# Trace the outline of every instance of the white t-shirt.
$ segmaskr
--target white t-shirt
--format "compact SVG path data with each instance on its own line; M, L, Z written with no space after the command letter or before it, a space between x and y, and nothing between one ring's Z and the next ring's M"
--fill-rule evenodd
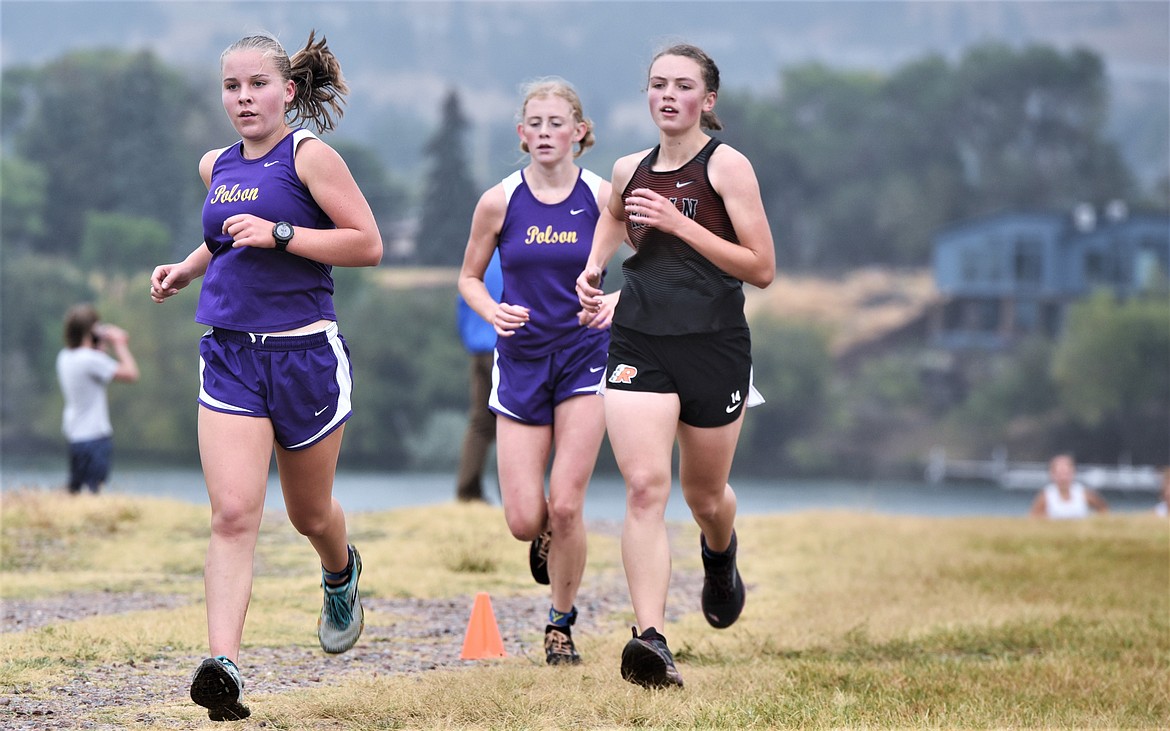
M1085 488L1081 483L1074 482L1070 486L1068 499L1064 499L1056 485L1050 484L1044 488L1045 496L1045 505L1047 516L1053 519L1071 519L1088 517L1091 512Z
M112 432L107 399L107 386L113 379L119 365L115 359L103 351L87 347L60 350L57 358L56 367L65 405L63 415L62 430L69 442L80 442L111 436Z

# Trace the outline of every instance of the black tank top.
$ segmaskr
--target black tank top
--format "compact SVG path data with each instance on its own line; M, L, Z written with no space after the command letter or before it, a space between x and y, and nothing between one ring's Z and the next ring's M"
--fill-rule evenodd
M676 335L713 332L729 328L746 327L742 282L721 270L679 238L645 225L631 223L627 214L626 227L628 240L636 250L623 264L624 283L613 321L618 325L651 335ZM623 194L623 200L635 188L647 188L671 199L682 212L719 237L737 244L738 240L722 199L708 180L707 167L711 155L721 141L712 138L691 161L674 171L653 171L652 167L659 153L658 145L640 162Z

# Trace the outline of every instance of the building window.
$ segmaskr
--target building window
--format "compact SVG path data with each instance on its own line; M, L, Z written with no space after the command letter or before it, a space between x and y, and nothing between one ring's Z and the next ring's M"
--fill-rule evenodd
M994 333L999 329L1000 321L1001 304L998 300L988 299L971 299L965 303L961 327L964 331L982 333Z
M970 248L966 248L961 251L960 258L960 273L961 281L965 283L974 283L980 281L980 263L983 257L980 251Z
M1085 278L1087 285L1109 285L1123 283L1123 278L1120 263L1117 256L1110 250L1092 250L1085 253L1084 266Z
M1141 249L1137 251L1137 257L1134 261L1134 282L1138 288L1145 290L1151 290L1165 287L1166 281L1166 270L1153 247L1143 241Z
M1020 283L1031 284L1041 284L1043 272L1042 249L1042 243L1034 239L1020 239L1016 241L1015 251L1014 270L1015 280Z
M1025 333L1034 333L1039 331L1041 326L1041 319L1039 303L1034 301L1016 301L1014 307L1014 312L1015 326L1018 332Z

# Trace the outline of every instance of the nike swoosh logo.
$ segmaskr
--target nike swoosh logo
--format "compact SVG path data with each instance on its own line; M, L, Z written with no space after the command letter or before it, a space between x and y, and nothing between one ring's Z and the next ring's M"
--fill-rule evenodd
M279 164L280 161L270 161L265 163L264 164L265 169L266 168L276 164Z
M742 401L733 404L726 407L726 413L730 414L737 410L742 404Z
M590 373L595 373L600 371L604 369L605 365L600 367L596 367L596 368L591 367L590 369Z
M675 182L676 188L681 188L689 185L696 181L693 180L685 182L677 181Z
M321 414L330 407L326 406L319 410L314 412L314 416L317 416Z
M585 209L573 209L569 211L571 215L575 216L583 212L584 212Z

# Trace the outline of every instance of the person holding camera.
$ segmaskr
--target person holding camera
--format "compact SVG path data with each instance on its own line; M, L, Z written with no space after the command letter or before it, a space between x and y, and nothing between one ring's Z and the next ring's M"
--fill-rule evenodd
M137 382L140 371L129 347L129 335L124 329L101 321L96 309L90 304L78 304L67 311L64 323L64 339L66 347L59 352L56 363L57 372L64 399L63 432L69 443L69 493L78 495L84 486L92 493L97 494L109 478L112 457L112 427L109 415L107 388L111 381Z

